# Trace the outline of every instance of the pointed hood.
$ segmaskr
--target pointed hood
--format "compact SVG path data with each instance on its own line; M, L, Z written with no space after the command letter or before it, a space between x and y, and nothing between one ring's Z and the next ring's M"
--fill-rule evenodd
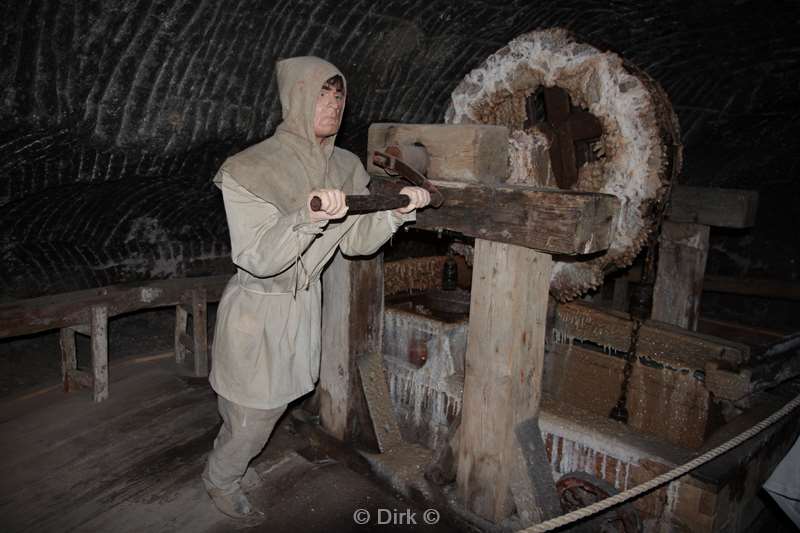
M332 64L319 58L311 56L306 56L281 60L276 64L277 72L277 80L281 102L283 121L278 128L278 133L290 133L307 140L315 148L320 145L314 132L314 118L317 99L324 82L337 75L342 78L344 85L343 91L346 96L346 81L343 74ZM330 156L335 140L335 135L326 139L321 143L325 154ZM340 121L344 110L345 98L340 115Z
M227 159L221 166L234 180L254 194L278 207L281 212L286 213L304 206L308 195L313 190L323 188L334 188L342 190L347 194L364 191L368 179L354 167L362 165L353 154L335 147L335 135L325 139L320 144L314 132L314 118L317 98L325 81L336 75L342 76L346 95L346 81L344 75L331 63L311 55L281 60L276 65L277 77L283 120L273 136Z

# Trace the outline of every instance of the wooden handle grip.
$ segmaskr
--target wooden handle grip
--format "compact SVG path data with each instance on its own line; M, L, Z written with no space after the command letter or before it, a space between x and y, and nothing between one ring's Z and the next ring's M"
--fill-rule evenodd
M395 209L407 206L410 202L410 198L406 195L394 195L390 196L380 195L347 195L345 198L349 213L365 213ZM311 210L316 212L321 209L321 200L318 196L314 196L309 203Z

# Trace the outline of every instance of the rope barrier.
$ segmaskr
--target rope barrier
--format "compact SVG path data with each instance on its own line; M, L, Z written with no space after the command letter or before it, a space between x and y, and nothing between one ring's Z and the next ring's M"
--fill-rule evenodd
M769 427L788 414L800 405L800 394L779 410L744 432L717 447L678 467L637 486L588 506L519 531L519 533L541 533L553 530L601 512L609 508L627 501L684 475L689 472L736 447Z

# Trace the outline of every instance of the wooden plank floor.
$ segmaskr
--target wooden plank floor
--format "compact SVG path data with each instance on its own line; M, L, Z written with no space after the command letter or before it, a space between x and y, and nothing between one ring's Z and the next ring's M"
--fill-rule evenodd
M112 384L111 399L99 404L92 403L88 391L66 394L54 389L39 397L9 402L0 407L0 454L3 474L0 478L0 513L6 531L99 530L92 524L113 521L117 531L165 529L154 526L172 515L173 508L188 499L205 503L201 485L196 482L218 425L213 393L206 385L191 386L169 370L170 360L127 369ZM195 510L175 518L171 528L182 529L217 521L214 508L195 504Z
M204 381L192 382L177 376L169 358L112 367L111 399L99 404L92 404L88 390L64 395L56 386L32 396L7 400L0 404L0 532L29 531L155 531L218 532L242 529L239 525L218 513L205 493L199 476L219 426L215 395ZM414 507L402 502L372 480L330 460L308 460L294 451L309 445L306 438L292 433L284 418L263 454L253 463L263 482L251 489L250 498L266 512L269 520L253 531L365 531L373 528L354 525L353 514L357 508L371 509L374 517L378 508L405 510ZM375 531L410 531L415 527L373 524ZM442 525L433 527L422 525L425 531L455 531Z

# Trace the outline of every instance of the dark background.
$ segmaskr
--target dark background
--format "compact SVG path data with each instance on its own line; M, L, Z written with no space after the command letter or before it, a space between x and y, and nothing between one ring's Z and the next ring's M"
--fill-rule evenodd
M795 1L703 1L594 2L570 0L496 3L487 1L175 1L38 1L3 2L0 52L0 295L6 300L133 280L229 272L227 228L219 194L209 181L223 158L271 134L281 116L273 70L275 58L314 54L330 60L342 69L350 82L347 109L339 144L363 156L368 125L374 121L442 122L450 92L469 71L517 35L538 28L567 27L584 41L619 52L663 84L679 116L686 149L683 184L758 189L762 195L756 229L713 232L709 272L797 280L798 274L799 161L800 9Z

